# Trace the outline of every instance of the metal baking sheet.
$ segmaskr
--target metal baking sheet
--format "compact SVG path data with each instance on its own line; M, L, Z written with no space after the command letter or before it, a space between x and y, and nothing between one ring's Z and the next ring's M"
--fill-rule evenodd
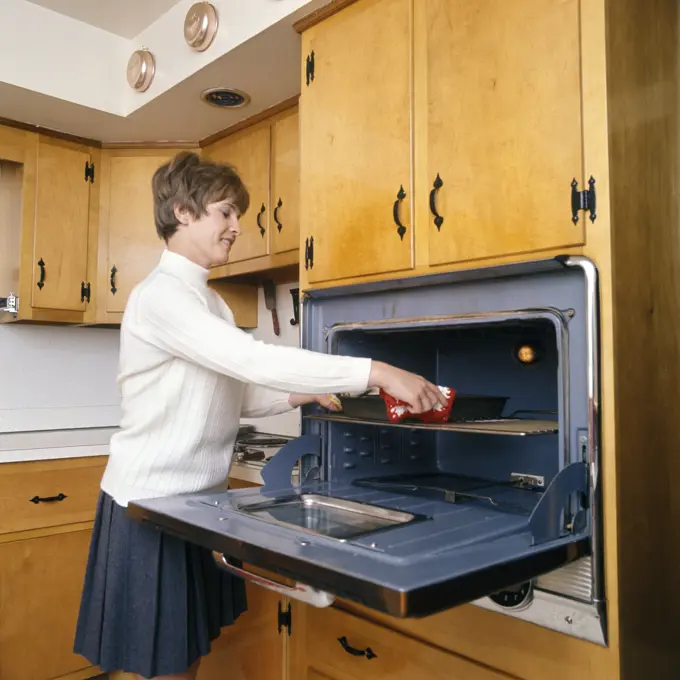
M398 427L412 429L423 429L517 436L525 436L551 434L558 433L558 422L553 420L515 419L504 419L441 423L403 422L397 423L367 419L352 418L342 415L329 413L327 414L310 414L303 417L314 420L374 425L379 425L383 427Z

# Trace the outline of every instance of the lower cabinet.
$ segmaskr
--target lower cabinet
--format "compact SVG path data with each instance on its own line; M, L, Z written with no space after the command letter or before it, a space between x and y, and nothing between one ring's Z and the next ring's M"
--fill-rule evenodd
M294 605L289 674L291 680L508 680L509 676L443 651L338 609L318 609L304 605Z
M91 665L86 660L72 652L73 640L83 583L91 532L90 528L0 543L0 680L50 680L67 676ZM84 678L90 674L84 673L77 676Z
M281 680L284 676L284 648L287 628L283 627L278 631L278 605L284 606L279 596L259 587L247 584L248 611L241 616L233 626L224 629L220 638L214 642L211 653L201 661L197 680Z

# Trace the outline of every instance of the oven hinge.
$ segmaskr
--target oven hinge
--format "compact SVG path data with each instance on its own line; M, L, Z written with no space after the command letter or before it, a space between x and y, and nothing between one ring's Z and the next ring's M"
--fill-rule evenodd
M589 216L592 223L596 218L596 206L595 179L591 176L588 182L589 189L582 191L578 191L578 181L574 178L571 184L572 190L571 196L572 212L572 220L575 225L579 219L578 214L579 210L589 211Z
M287 609L283 610L281 607L281 603L280 600L277 604L278 608L278 614L277 623L278 633L280 634L283 627L287 628L288 637L291 635L292 627L292 616L291 603L288 604Z
M19 302L19 298L10 292L6 298L0 298L0 312L4 312L12 314L15 316L18 314Z

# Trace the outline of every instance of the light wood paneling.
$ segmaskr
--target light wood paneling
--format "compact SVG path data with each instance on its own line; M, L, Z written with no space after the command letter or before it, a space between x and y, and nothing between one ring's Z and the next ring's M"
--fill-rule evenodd
M295 251L299 248L300 228L299 178L300 168L299 141L299 117L296 109L272 122L271 198L270 243L270 253L275 254L291 251ZM274 215L276 216L281 226L277 225Z
M677 641L677 614L680 609L680 590L677 586L680 557L680 495L675 487L680 476L680 432L676 417L680 394L680 205L678 186L680 179L680 74L678 40L680 13L677 3L664 0L608 0L607 5L607 38L611 188L611 231L613 262L613 300L616 424L616 441L617 511L607 519L617 525L621 677L626 680L648 677L658 680L672 680L680 675L680 648Z
M19 288L21 252L21 218L23 169L21 164L0 159L0 297L7 297L9 292L19 295Z
M256 328L258 323L258 291L257 286L246 284L237 284L224 281L209 281L208 285L218 293L228 305L234 315L235 320L238 326L242 328Z
M0 124L0 159L10 161L17 163L24 163L26 152L26 141L29 135L24 131L5 126Z
M583 213L577 226L571 221L570 200L572 178L583 188L579 24L579 0L515 0L509 3L504 0L427 0L419 5L426 12L425 33L415 37L427 43L427 102L416 108L416 115L428 116L428 194L419 198L426 202L437 178L444 183L436 193L436 211L444 218L439 230L430 213L430 264L439 264L579 244L583 242Z
M68 674L90 666L89 662L71 651L82 589L91 531L74 532L21 541L0 544L0 664L0 680L46 680Z
M87 282L87 268L90 182L85 180L85 164L90 162L89 148L42 137L39 142L35 228L35 245L34 249L32 303L33 307L66 311L85 311L85 302L81 301L81 282ZM43 288L38 287L41 272L38 263L44 261L45 276Z
M106 462L104 458L93 458L71 459L67 464L62 460L4 464L0 466L0 534L87 521L94 518L100 482ZM63 494L65 499L47 502L30 502L33 497L53 498Z
M104 276L100 278L100 283L105 289L105 313L123 313L131 289L150 273L153 268L157 265L165 244L156 233L151 185L152 176L158 167L173 157L175 149L165 152L158 151L152 155L125 155L112 151L104 151L102 162L102 194L100 203L101 227L108 235L106 246L107 256ZM113 279L115 286L111 286L111 274L114 266L116 270Z
M302 36L303 79L300 105L301 137L301 237L304 263L304 243L307 238L314 238L314 264L306 273L312 283L348 277L407 270L412 267L413 226L411 219L411 59L412 53L411 0L363 0L344 9ZM402 187L405 195L398 209L399 218L406 229L403 240L399 237L392 210ZM305 57L314 51L315 75L308 87L305 77Z
M293 620L296 627L293 642L291 674L293 678L327 678L335 680L419 680L508 680L511 676L471 662L463 658L437 649L336 609L318 609L296 603ZM342 638L354 651L363 652L370 649L374 657L359 656L345 650L340 642Z
M233 165L246 185L250 195L250 206L247 213L240 220L242 232L233 247L229 259L231 263L263 256L268 254L268 231L270 227L270 194L269 190L270 174L270 125L260 125L228 137L205 149L204 154L213 160Z

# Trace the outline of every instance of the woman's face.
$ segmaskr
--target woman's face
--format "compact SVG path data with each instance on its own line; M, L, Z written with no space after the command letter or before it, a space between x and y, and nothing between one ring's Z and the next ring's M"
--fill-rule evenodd
M179 241L172 246L180 245L182 254L207 269L213 266L225 264L228 260L231 249L236 239L241 233L238 210L227 198L226 200L210 204L206 208L206 214L196 219L187 213L178 214L180 225L173 239Z

